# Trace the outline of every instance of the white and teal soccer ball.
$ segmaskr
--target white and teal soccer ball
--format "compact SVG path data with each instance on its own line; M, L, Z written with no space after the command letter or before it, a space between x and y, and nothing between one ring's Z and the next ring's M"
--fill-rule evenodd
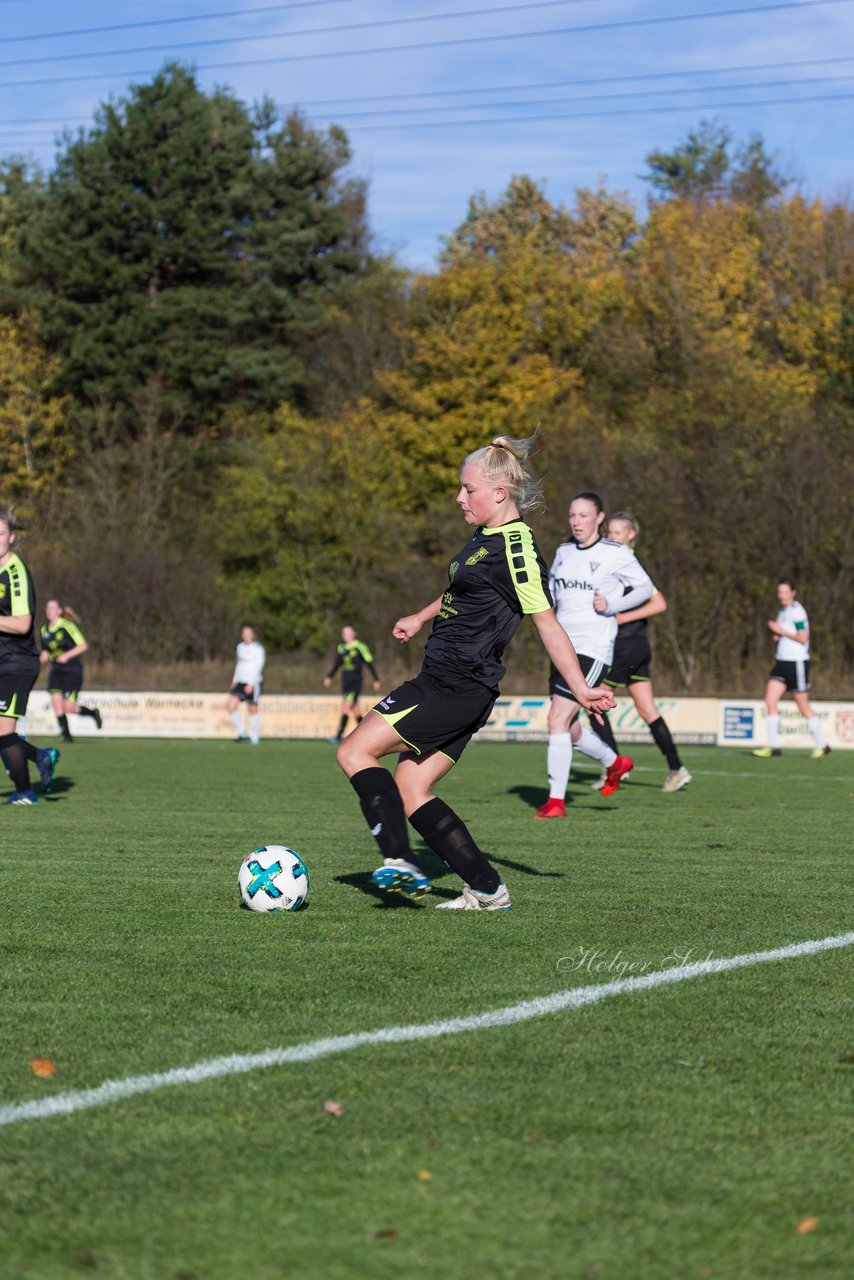
M299 909L305 901L310 885L309 871L301 855L289 847L274 845L258 847L244 859L238 874L238 884L243 904L253 911L266 913L292 911Z

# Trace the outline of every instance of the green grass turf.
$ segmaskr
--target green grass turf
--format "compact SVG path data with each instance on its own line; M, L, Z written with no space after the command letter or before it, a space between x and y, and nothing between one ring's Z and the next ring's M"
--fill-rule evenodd
M337 1056L153 1093L68 1117L25 1122L0 1130L0 1279L56 1280L92 1274L110 1280L265 1280L281 1277L603 1277L607 1280L847 1276L854 1228L852 948L689 981L517 1025L417 1043L368 1047ZM593 772L578 775L569 819L535 824L532 807L541 799L545 748L532 745L474 745L442 788L505 873L514 910L489 916L433 911L435 899L457 892L455 878L431 858L436 893L419 904L377 898L367 883L375 849L329 745L94 741L64 748L55 792L35 809L2 809L2 973L0 1103L40 1098L113 1079L360 1030L478 1012L573 986L612 980L623 962L649 970L842 933L852 929L851 827L854 814L854 753L814 762L801 752L764 762L738 751L685 750L696 781L676 796L661 793L662 759L653 748L638 749L635 777L607 801L588 789ZM261 842L293 844L313 873L309 908L292 915L262 916L236 909L236 871L243 856ZM42 1056L57 1062L55 1079L35 1079L28 1062ZM342 1117L323 1114L325 1099L341 1102ZM795 1230L808 1217L819 1221L807 1235Z

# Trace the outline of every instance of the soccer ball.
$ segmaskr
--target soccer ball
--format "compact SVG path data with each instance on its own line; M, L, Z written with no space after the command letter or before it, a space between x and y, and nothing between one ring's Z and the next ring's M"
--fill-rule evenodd
M305 900L309 889L310 879L306 864L298 853L286 846L270 845L257 848L244 859L238 874L238 884L242 900L245 906L256 912L275 912L294 911L301 907Z

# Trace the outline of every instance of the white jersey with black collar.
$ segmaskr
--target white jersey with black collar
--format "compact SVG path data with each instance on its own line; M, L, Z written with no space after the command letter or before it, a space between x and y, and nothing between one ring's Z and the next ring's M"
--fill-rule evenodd
M241 641L236 647L236 663L232 682L257 687L260 683L262 678L266 656L264 647L258 641L246 642Z
M806 644L792 639L788 636L779 636L775 656L778 661L804 661L809 658L809 623L806 611L801 603L795 600L788 606L781 609L777 616L777 622L784 629L806 637Z
M608 664L612 662L617 626L614 614L636 608L652 596L654 585L632 550L626 545L602 538L582 549L574 539L559 546L550 570L549 584L558 620L572 642L577 652ZM593 601L597 591L608 599L607 614L596 613Z

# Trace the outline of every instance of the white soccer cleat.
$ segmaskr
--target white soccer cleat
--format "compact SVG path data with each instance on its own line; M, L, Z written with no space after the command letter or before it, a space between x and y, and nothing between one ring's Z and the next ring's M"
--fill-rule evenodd
M468 885L464 886L462 894L456 898L437 904L437 909L468 910L503 910L511 908L511 902L508 890L504 884L500 884L494 893L487 893L471 889Z
M663 785L662 790L666 792L676 792L685 786L693 780L692 776L683 765L679 770L670 771L667 775Z

